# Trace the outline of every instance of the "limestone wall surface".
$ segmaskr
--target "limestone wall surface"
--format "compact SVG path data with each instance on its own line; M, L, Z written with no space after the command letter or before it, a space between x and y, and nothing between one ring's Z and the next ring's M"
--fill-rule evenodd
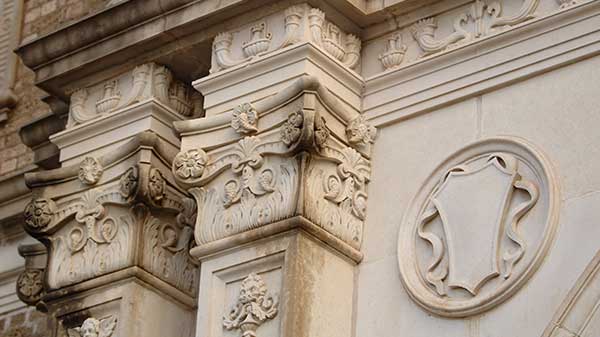
M14 90L19 99L0 130L0 184L21 192L0 194L0 262L0 336L125 336L278 337L374 337L385 336L504 337L593 337L600 333L600 252L597 204L600 200L598 85L600 69L600 0L280 1L155 0L91 1L25 1L19 55L32 71L19 62ZM41 90L34 87L34 71L39 85L53 94L49 104L64 123L55 129ZM34 237L45 243L19 250L28 259L25 268L16 246L35 243ZM16 281L20 299L45 311L47 316L20 303L13 288ZM26 124L23 137L34 152L21 143L17 131ZM38 161L49 150L56 162ZM56 112L56 100L71 101Z

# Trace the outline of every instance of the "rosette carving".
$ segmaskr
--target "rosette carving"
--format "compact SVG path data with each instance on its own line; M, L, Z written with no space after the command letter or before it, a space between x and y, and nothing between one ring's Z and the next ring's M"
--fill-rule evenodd
M31 305L37 303L40 299L44 289L43 283L43 279L44 273L43 269L38 269L28 268L20 274L16 282L17 296L24 302Z
M39 231L44 229L51 223L56 207L53 201L49 199L39 198L33 200L26 206L24 214L25 221L25 225L31 230L35 231Z
M280 130L280 133L282 142L288 146L290 146L298 141L301 135L304 120L304 116L301 110L291 113L286 120Z
M174 160L173 165L173 173L179 178L184 180L189 179L193 179L201 177L203 173L208 161L208 157L205 151L199 148L197 149L192 149L182 152L178 153Z
M138 187L139 172L137 166L131 166L121 177L119 183L119 191L122 196L127 199L134 195Z

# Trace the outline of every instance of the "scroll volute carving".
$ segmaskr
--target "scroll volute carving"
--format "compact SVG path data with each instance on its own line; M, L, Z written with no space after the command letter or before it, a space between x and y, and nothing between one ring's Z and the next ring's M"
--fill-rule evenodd
M363 224L366 216L367 186L370 179L370 163L362 148L365 144L371 145L375 138L375 130L362 118L343 109L324 87L317 90L323 101L317 100L314 92L305 92L303 86L314 90L315 83L307 79L282 90L283 94L255 104L257 127L251 136L236 133L238 140L212 145L211 136L207 134L206 142L200 139L197 146L191 142L176 156L172 170L176 180L194 196L198 206L198 214L195 226L195 238L199 246L264 226L299 215L355 249L359 249L362 241ZM229 121L222 116L215 116L213 120L222 120L223 126L239 130L239 123L229 123L239 119L239 113L233 112ZM228 135L235 134L228 130Z

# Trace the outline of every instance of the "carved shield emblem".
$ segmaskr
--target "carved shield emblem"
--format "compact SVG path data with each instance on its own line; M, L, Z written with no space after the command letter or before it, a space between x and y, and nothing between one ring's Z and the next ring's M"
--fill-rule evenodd
M539 153L521 141L517 142L510 139L501 138L474 144L453 155L431 175L421 192L414 200L401 228L398 255L403 281L412 298L427 309L437 314L455 317L479 312L487 309L503 300L534 271L548 247L555 228L556 190L549 167Z
M499 242L504 232L504 225L509 212L514 224L519 219L513 219L524 212L510 212L508 208L514 189L521 188L529 194L528 200L518 207L528 211L537 200L537 189L533 183L524 181L518 176L516 159L509 155L496 154L490 156L483 166L473 169L460 166L451 169L438 189L431 199L432 205L441 218L446 239L446 252L448 256L448 287L461 287L475 295L486 281L500 274L502 268L506 278L510 275L513 263L523 254L524 244L517 231L511 227L506 234L516 243L515 257L508 260L506 264L501 265L499 247ZM437 286L439 295L445 295L445 289L438 284L439 280L432 278L431 283ZM421 228L432 215L428 215L421 224ZM421 236L427 240L427 235Z

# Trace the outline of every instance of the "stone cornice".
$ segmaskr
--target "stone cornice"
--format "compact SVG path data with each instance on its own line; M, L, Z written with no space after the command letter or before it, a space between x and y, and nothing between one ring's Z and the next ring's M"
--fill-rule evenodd
M171 163L176 153L162 141L160 137L151 131L146 131L134 137L133 139L117 149L97 159L101 166L106 169L117 163L127 157L140 148L151 148L155 150L160 157ZM80 165L76 164L51 170L27 173L25 175L25 181L30 188L53 184L64 181L77 179Z
M291 100L304 91L313 91L317 93L324 104L332 110L334 114L344 122L349 123L360 116L357 112L350 109L346 109L330 91L322 85L316 77L305 75L289 86L270 97L253 104L259 115L266 113L279 106ZM231 120L233 112L226 112L217 116L183 121L177 121L173 123L177 132L182 135L190 135L196 132L202 132L203 130L216 128L228 125Z

